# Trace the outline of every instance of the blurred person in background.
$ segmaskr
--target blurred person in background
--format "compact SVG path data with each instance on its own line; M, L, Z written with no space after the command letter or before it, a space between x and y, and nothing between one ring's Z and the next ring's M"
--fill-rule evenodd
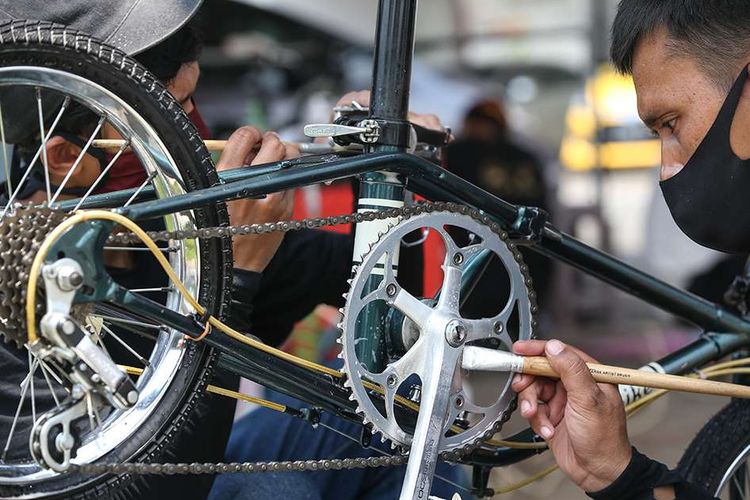
M444 161L447 169L496 196L512 204L550 209L542 155L521 144L513 135L503 105L497 101L486 99L475 103L465 115L461 135L444 150ZM472 317L485 317L496 314L502 298L509 296L509 281L502 263L494 261L488 268L464 307L464 312ZM550 260L535 252L520 248L533 280L539 303L543 305L550 287L552 267Z

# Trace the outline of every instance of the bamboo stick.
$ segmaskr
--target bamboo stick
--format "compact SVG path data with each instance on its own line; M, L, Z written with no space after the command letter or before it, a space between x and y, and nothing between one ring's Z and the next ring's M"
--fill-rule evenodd
M595 381L602 383L621 384L702 394L723 396L739 398L750 398L750 387L736 384L672 375L663 374L600 364L586 363ZM463 368L483 371L508 371L552 378L559 378L559 374L551 367L546 357L523 357L506 352L477 347L469 346L464 349L463 362Z
M329 153L335 150L335 146L329 143L310 143L304 142L300 143L292 142L284 142L285 145L297 146L302 154L322 154ZM124 140L110 139L97 139L93 141L93 147L114 152L120 149L125 142ZM203 140L209 152L223 151L227 142L226 140Z

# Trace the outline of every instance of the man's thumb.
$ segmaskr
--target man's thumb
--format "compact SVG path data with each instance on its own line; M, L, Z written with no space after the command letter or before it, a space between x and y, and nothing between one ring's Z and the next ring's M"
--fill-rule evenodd
M545 353L553 369L560 375L560 379L567 392L569 397L575 397L578 395L585 395L590 398L598 388L585 362L574 350L557 340L550 340L545 347Z

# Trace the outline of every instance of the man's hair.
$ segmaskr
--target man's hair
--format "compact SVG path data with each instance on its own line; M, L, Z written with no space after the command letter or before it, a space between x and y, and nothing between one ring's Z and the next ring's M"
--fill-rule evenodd
M707 76L723 89L729 89L742 65L750 63L750 0L621 0L612 28L610 56L615 67L624 74L632 74L634 54L640 42L652 35L662 27L666 30L669 41L669 50L675 55L685 55L694 59Z
M170 83L176 76L182 64L197 61L203 48L203 38L200 19L196 16L184 26L165 40L145 51L133 57L142 64L160 80L166 84Z

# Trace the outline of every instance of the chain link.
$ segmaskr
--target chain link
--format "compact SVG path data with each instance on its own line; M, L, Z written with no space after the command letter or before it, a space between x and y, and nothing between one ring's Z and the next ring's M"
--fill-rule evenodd
M379 456L381 457L308 460L302 461L211 463L133 463L72 465L70 471L75 473L90 474L134 474L143 475L147 474L166 475L210 474L235 473L276 472L298 472L374 468L404 465L409 457L403 456Z
M414 215L445 210L472 216L481 222L494 227L491 229L499 231L499 225L487 216L466 206L453 203L439 202L423 202L417 204L404 206L400 208L391 208L361 212L344 215L267 223L251 224L236 226L212 227L187 230L165 231L152 231L147 233L153 241L167 242L172 240L191 239L219 238L253 234L266 234L276 232L286 232L348 224L352 224L397 218L408 218ZM125 244L140 243L140 239L132 233L120 233L109 236L106 244Z

